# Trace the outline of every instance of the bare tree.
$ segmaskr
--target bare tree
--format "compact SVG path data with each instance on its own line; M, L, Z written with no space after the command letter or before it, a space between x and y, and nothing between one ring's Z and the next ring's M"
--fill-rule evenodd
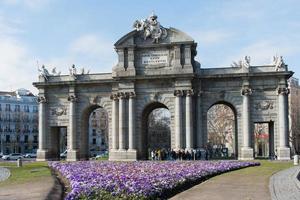
M299 84L298 79L293 78L289 80L290 89L289 104L289 110L290 128L289 132L290 130L289 138L292 148L292 152L299 155L300 153L300 99L300 88Z
M232 149L234 150L234 135L233 133L235 129L235 125L234 123L235 119L234 114L231 108L230 107L223 104L217 104L210 108L207 114L208 134L208 142L219 147L223 147L226 145L224 144L229 144Z

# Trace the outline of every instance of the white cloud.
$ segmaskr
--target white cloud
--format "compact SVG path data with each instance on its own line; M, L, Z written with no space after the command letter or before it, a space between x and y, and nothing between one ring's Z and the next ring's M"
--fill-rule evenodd
M65 55L60 57L51 58L45 61L45 65L50 68L55 67L64 74L68 73L68 68L73 64L79 68L83 67L91 73L111 72L112 68L117 61L117 57L115 52L113 48L113 42L108 40L101 36L96 34L86 34L77 38L69 44L69 48Z
M0 39L0 67L1 71L0 75L1 85L0 90L14 90L18 88L26 88L36 92L31 83L37 78L36 74L32 73L34 70L34 62L27 49L24 44L14 38L1 36Z
M203 45L207 45L216 44L220 42L224 41L232 37L233 37L234 34L230 32L222 30L208 30L206 31L195 31L191 32L191 34L195 40L196 41L200 44Z
M29 89L34 92L37 90L32 86L32 82L38 78L34 76L37 74L32 73L35 69L33 59L29 52L28 47L18 39L17 34L23 31L19 27L19 22L14 21L5 19L4 16L0 15L0 71L1 69L0 78L1 81L0 90L6 90L4 91L14 90L20 88L25 88Z

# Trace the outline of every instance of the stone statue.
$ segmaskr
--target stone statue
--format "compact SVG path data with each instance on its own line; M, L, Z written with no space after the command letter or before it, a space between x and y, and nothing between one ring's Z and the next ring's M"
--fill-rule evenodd
M151 38L154 40L151 42L156 43L158 43L160 39L163 39L167 37L167 30L163 27L160 24L157 20L158 17L153 13L146 19L140 20L136 20L133 25L133 27L136 31L140 32L141 30L143 33L143 37L145 41L147 38Z
M275 67L275 70L278 71L282 69L285 69L285 65L286 66L283 59L283 56L276 56L278 55L274 56L273 57L272 65L276 66Z
M73 64L71 68L69 69L70 73L70 76L74 78L75 80L76 78L76 76L77 74L75 65Z
M40 76L44 77L45 80L48 81L48 76L50 76L50 74L44 65L42 65L41 70L38 66L38 70L40 74Z

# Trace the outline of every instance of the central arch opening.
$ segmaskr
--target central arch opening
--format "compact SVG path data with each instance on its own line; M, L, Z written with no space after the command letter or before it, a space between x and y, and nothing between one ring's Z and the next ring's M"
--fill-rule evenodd
M143 134L142 140L143 148L143 159L151 159L151 151L166 152L171 149L171 131L170 127L171 119L171 114L167 107L163 104L156 102L146 107L143 113L143 121L142 119L143 124L142 128Z
M212 105L207 113L207 142L206 146L208 153L209 158L216 159L233 158L237 158L237 145L236 116L234 108L230 105L226 103L223 102Z

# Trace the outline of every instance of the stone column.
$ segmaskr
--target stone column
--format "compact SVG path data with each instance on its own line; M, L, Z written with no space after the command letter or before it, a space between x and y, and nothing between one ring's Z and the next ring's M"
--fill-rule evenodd
M194 146L193 145L193 126L192 103L192 98L193 92L192 90L188 90L186 93L186 112L185 110L186 118L186 150L192 150Z
M121 151L125 151L125 133L126 129L125 124L125 94L121 92L120 94L119 92L119 150Z
M135 150L135 139L134 141L135 135L135 104L134 100L135 96L134 92L130 92L129 95L129 134L129 150Z
M290 151L288 139L289 132L288 127L289 127L288 122L288 99L289 89L285 87L282 87L278 88L278 122L279 142L279 147L277 147L277 155L279 160L290 160Z
M46 154L47 154L46 139L46 99L44 96L40 96L38 97L39 107L39 136L38 134L39 143L37 153L37 161L44 161L47 159Z
M177 90L174 92L175 98L175 149L178 150L182 148L182 113L182 96L183 94L181 90Z
M118 96L116 94L112 94L114 95L111 95L112 103L112 150L117 150L119 146L118 146L119 141L118 130L119 126L118 128L119 121L118 114L119 116L118 107Z
M253 148L251 148L251 135L250 116L250 108L249 110L250 104L250 96L252 93L252 92L251 88L247 87L244 87L242 90L243 101L242 108L242 121L243 141L243 145L241 151L241 155L240 159L245 160L253 160Z
M197 95L197 148L199 148L203 147L204 144L203 141L204 140L202 130L202 113L201 100L202 92L200 91Z
M70 94L68 98L69 104L69 130L68 128L69 133L68 140L69 148L67 154L67 160L70 161L74 161L78 160L77 151L77 141L76 118L76 101L77 99L75 95L74 94Z

